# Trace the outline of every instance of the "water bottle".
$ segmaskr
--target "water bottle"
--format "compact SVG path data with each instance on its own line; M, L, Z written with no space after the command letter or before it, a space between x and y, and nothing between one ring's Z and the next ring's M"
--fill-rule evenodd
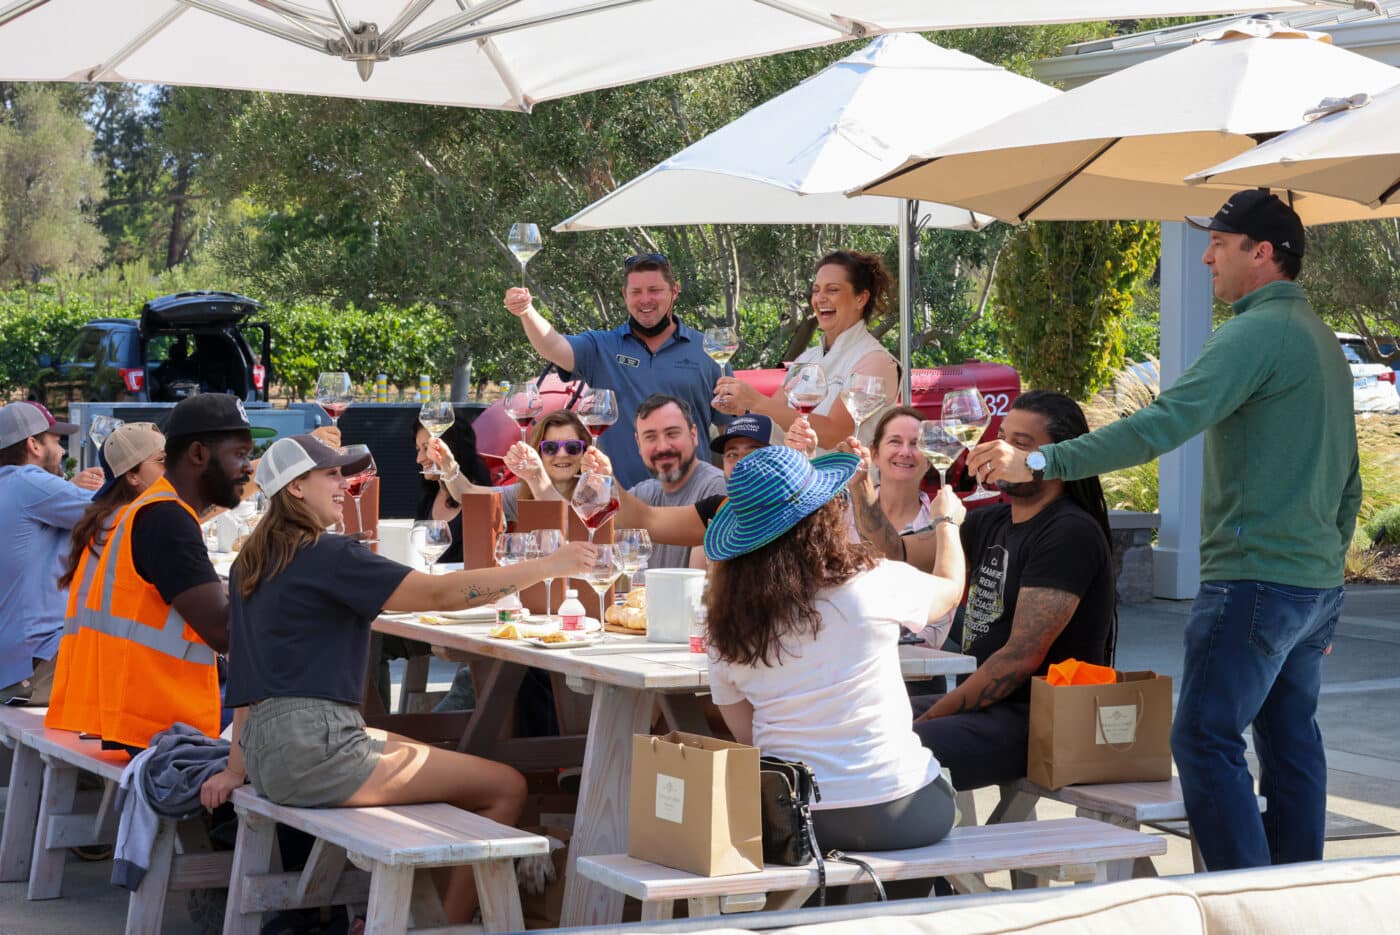
M705 654L707 650L707 618L708 614L706 601L708 582L708 577L698 597L691 606L689 629L689 652L695 654Z
M494 606L498 624L504 624L521 623L524 618L524 609L518 594L512 593L495 602Z
M561 630L568 631L580 631L584 629L585 608L578 599L578 591L574 589L567 589L565 593L565 599L557 611L561 621Z

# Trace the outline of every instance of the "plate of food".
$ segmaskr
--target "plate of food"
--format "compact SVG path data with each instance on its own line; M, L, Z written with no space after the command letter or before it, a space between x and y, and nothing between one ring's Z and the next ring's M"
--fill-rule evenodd
M556 627L550 627L534 626L523 623L506 623L494 627L488 632L488 636L498 639L507 640L526 640L539 638L558 631Z
M637 587L629 591L623 603L608 608L605 614L606 629L613 632L644 636L647 632L647 614L646 591L644 587Z
M536 638L528 638L524 641L541 649L573 649L596 644L600 640L595 636L591 636L586 633L555 631Z

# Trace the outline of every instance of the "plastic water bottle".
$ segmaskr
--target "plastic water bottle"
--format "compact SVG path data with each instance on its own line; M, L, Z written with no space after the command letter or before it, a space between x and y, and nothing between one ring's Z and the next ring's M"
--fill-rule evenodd
M708 614L706 601L708 584L708 578L698 597L692 605L691 610L689 628L689 652L695 654L705 654L707 650L707 618Z
M524 620L524 609L518 594L512 593L499 599L494 605L498 624L519 623Z
M565 593L565 600L559 607L558 612L561 622L561 630L568 631L581 631L584 627L585 608L578 599L578 591L574 589L567 589Z

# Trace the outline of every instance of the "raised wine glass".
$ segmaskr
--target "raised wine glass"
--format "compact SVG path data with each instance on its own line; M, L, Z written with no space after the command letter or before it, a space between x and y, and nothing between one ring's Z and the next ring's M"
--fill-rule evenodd
M363 524L361 501L365 486L369 480L377 475L377 467L369 447L362 444L346 446L343 450L346 455L367 456L369 461L360 472L346 476L348 487L347 491L354 504L357 520L357 529L361 535L361 541L369 543L377 540L369 536Z
M438 559L445 553L452 543L452 538L449 523L443 520L418 520L414 525L410 534L410 540L414 548L424 559L428 574L435 574L434 566Z
M424 403L420 409L419 422L434 440L439 438L455 423L455 410L451 401L433 400ZM434 463L424 470L423 475L430 478L443 476L441 469Z
M584 473L578 479L571 502L572 507L588 530L590 544L597 529L616 513L620 505L613 477L605 474L591 473Z
M533 533L539 558L545 558L555 553L563 545L563 535L560 529L538 529ZM548 577L543 580L546 591L546 602L545 615L552 620L553 611L552 606L552 587L553 577Z
M884 378L862 374L853 374L847 380L841 392L841 400L854 422L854 435L859 438L862 423L871 416L880 411L888 402L888 390Z
M525 284L525 271L528 263L542 248L542 238L538 227L535 223L523 222L515 222L511 227L508 234L507 245L516 258L521 268L522 282L522 288Z
M119 427L124 424L124 420L109 415L97 415L92 418L89 427L88 434L89 438L99 451L107 438Z
M783 385L784 392L790 406L803 415L810 415L826 398L828 390L828 383L826 375L820 365L812 363L794 364L789 370Z
M628 590L631 589L633 576L645 568L653 550L652 540L647 529L622 529L615 532L615 551L622 571L628 578Z
M979 444L990 422L991 414L980 391L976 386L950 390L943 398L941 411L943 420L956 437L962 442L964 448L969 452ZM964 500L968 501L988 499L999 494L980 486Z
M740 338L737 328L725 326L708 327L703 334L703 346L706 353L718 364L722 367L732 359L740 345Z
M543 409L542 399L537 388L533 382L527 380L514 386L504 400L504 409L517 423L520 428L522 442L527 442L527 430L532 421L542 413Z
M338 420L353 400L353 385L348 373L340 371L334 372L323 372L318 375L315 388L315 399L331 419L333 425L338 425Z
M580 398L578 414L595 439L618 421L619 413L615 392L609 389L592 388Z
M947 472L963 449L962 442L942 420L924 420L920 422L917 446L933 467L939 471L941 482L946 485L948 481Z

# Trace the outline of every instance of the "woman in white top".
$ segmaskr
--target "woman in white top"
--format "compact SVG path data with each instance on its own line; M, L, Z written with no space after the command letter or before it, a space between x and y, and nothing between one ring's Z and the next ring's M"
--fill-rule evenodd
M894 399L898 385L899 370L897 361L867 329L870 322L885 311L893 280L877 256L853 251L835 251L824 256L817 264L810 300L820 334L819 344L803 352L793 363L818 363L822 368L828 382L827 396L808 418L817 433L820 451L832 449L854 432L854 421L839 396L848 379L856 374L883 377L889 398ZM800 414L789 406L781 391L768 398L736 377L723 377L716 383L714 409L737 416L747 411L767 416L774 422L776 443Z
M861 468L860 458L841 452L810 460L794 449L779 445L754 452L735 466L728 483L729 498L706 530L705 546L711 567L707 598L711 693L727 725L740 742L756 745L763 754L805 762L813 770L823 798L813 807L818 846L856 851L903 849L935 843L951 829L954 813L952 789L940 775L940 765L913 732L911 707L901 676L898 641L903 628L916 633L943 616L960 598L964 569L957 527L965 513L954 495L941 495L935 502L940 563L930 576L905 564L877 559L866 545L851 542L839 493Z

